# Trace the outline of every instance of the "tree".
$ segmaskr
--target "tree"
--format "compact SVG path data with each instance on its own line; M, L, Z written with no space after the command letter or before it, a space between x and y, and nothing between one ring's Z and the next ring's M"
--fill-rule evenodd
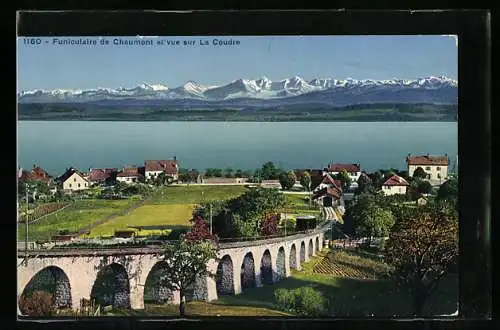
M237 169L235 172L234 176L238 178L240 178L244 177L243 171L241 169Z
M276 213L270 213L268 214L267 214L262 222L260 227L260 231L261 235L266 236L276 235L278 231L277 222L278 224L278 214Z
M165 172L162 172L156 176L153 180L153 185L157 186L161 186L165 185L168 181L168 178Z
M296 181L296 176L294 171L292 170L287 171L289 172L282 172L279 178L279 181L283 190L288 190L292 188Z
M220 169L213 169L213 176L216 177L220 177L218 178L222 177L222 170Z
M349 207L346 213L346 219L347 225L345 229L359 237L369 237L371 244L371 236L384 237L388 235L395 221L392 213L385 203L381 201L382 198L374 195L366 194L361 194L356 202Z
M179 240L164 245L163 257L164 265L164 271L159 280L161 285L173 291L179 291L180 295L180 302L179 309L180 317L185 317L185 297L186 289L195 282L197 277L212 276L207 267L207 263L211 260L217 258L218 247L209 240L193 241L186 241L182 235Z
M372 184L376 190L379 190L381 187L384 181L384 178L381 172L380 171L376 171L376 172L371 173L368 175L372 181Z
M225 172L224 175L226 178L230 178L234 177L233 174L234 170L233 169L228 167L229 168L227 168L223 171Z
M458 207L458 179L454 177L441 184L441 185L438 190L437 195L437 200L442 201L444 201L454 206L455 209L459 208Z
M273 162L269 161L269 162L264 163L261 170L262 178L262 179L267 180L278 179L280 173L280 169L276 168Z
M422 316L423 308L426 301L436 289L440 280L445 277L458 258L458 213L445 204L437 204L433 206L423 206L416 208L401 208L396 223L392 229L386 249L386 261L394 267L393 275L397 281L408 289L412 297L416 316Z
M210 178L208 177L213 177L214 175L214 170L216 169L211 168L207 168L205 171L204 175L206 176L204 177Z
M252 176L252 171L248 170L245 170L243 171L241 176L247 178L251 178Z
M311 177L310 173L306 171L307 172L304 172L300 179L300 183L304 188L305 190L309 191L310 189L311 181Z
M414 178L427 179L429 176L424 170L422 167L418 167L413 173L413 176Z
M342 189L343 191L347 191L349 188L351 184L351 179L349 176L348 172L344 169L342 169L342 171L336 175L335 175L334 179L340 180L342 183Z
M189 232L186 233L184 237L185 240L190 243L204 240L208 240L217 243L218 239L217 235L211 233L208 225L206 221L200 216L196 216L193 220L193 224Z
M421 194L430 194L432 191L432 185L427 181L420 181L417 187L417 191Z

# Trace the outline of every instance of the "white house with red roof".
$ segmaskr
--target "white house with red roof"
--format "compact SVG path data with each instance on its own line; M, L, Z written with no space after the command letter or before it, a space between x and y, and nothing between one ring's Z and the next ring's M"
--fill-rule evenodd
M341 170L346 170L351 180L351 188L355 189L358 185L357 182L361 174L361 171L360 164L342 164L338 163L336 164L329 164L327 169L326 169L329 174L333 176L334 176L338 174L343 171Z
M89 170L88 174L86 178L91 185L94 184L100 184L112 182L116 179L116 177L118 170L115 168L89 168Z
M434 181L438 181L440 182L448 178L448 173L449 159L447 155L419 155L413 156L409 153L406 159L408 166L408 170L409 176L413 176L414 171L420 166L429 176L429 180Z
M316 192L322 190L326 188L333 189L338 189L342 193L341 182L342 181L333 179L332 176L326 173L323 177L322 181L314 188L313 192Z
M116 179L117 181L127 183L134 183L139 182L143 172L140 167L125 167L122 171L118 172Z
M145 179L153 179L163 172L174 180L178 180L178 174L179 170L176 158L175 156L173 160L145 160Z
M56 179L62 189L67 192L76 191L81 190L88 189L90 185L88 179L87 181L86 176L79 171L71 167L66 170L66 172Z
M409 183L403 178L397 175L393 175L387 180L382 184L382 192L386 195L406 194Z

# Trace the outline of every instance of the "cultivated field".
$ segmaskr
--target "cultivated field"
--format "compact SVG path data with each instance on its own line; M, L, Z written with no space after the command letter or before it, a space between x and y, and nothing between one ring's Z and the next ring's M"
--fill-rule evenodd
M225 200L240 196L245 193L246 189L244 186L166 186L168 187L161 188L155 193L151 200L153 203L164 204L166 203L171 204L177 204L181 203L190 204L197 204L204 201L215 200Z
M192 212L195 206L194 204L155 204L151 205L143 205L132 211L126 215L116 217L104 223L93 228L90 237L113 235L115 230L121 230L136 226L168 226L173 228L176 227L186 227L190 226L190 220L192 217Z
M126 210L139 201L131 200L83 200L73 202L71 205L57 213L49 215L29 225L29 240L48 240L54 235L64 230L71 232L76 232L82 229L88 228L95 223L113 215L118 214ZM24 224L18 224L18 240L25 240Z
M322 258L313 268L313 272L320 274L331 275L335 277L356 279L363 280L374 280L386 277L390 269L388 266L381 262L365 256L361 256L357 253L338 250L339 251L332 251Z

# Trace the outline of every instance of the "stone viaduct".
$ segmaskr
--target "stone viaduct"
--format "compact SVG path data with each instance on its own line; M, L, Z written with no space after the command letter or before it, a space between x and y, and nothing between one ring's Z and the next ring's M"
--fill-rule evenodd
M29 251L27 261L23 252L19 251L18 260L17 284L18 300L26 289L37 290L50 284L56 306L63 307L79 308L82 299L99 298L102 304L125 308L143 309L145 300L163 303L179 304L179 292L170 292L155 282L162 274L162 257L158 255L159 248L122 248L120 249L93 250L87 249ZM250 287L258 287L269 285L290 275L291 268L300 269L301 265L323 248L325 227L300 234L284 237L242 242L220 243L219 261L211 260L207 266L213 275L197 279L190 295L190 299L208 301L217 300L220 294L238 294ZM104 295L98 293L106 291Z

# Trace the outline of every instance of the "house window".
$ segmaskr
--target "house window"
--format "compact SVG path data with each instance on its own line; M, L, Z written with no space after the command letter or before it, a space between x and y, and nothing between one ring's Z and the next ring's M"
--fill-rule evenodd
M441 176L438 172L437 177L439 179L441 179Z
M87 186L87 183L85 183L85 186Z
M74 178L74 182L76 182L76 178Z
M81 184L79 182L78 184L78 188L80 188Z
M440 167L437 167L436 170L439 171L440 171Z
M431 168L430 167L426 167L425 170L431 170Z
M69 184L69 188L73 187L72 186L72 184Z

